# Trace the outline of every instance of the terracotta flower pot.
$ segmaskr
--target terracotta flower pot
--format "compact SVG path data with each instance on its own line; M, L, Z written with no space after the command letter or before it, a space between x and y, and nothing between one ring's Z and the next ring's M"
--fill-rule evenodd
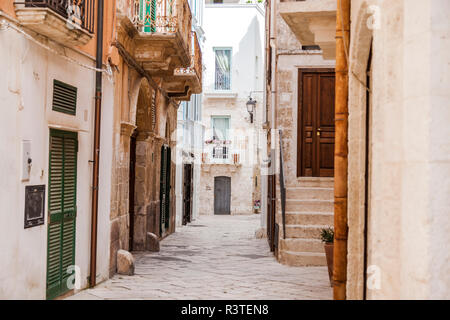
M332 281L333 273L333 243L325 243L324 246L326 257L328 268L329 277L331 286L333 286L333 279Z

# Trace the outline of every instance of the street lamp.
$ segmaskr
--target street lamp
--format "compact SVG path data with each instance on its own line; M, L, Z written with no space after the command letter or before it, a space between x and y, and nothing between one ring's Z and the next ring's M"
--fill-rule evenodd
M255 109L255 108L257 101L252 99L250 96L249 99L246 104L247 110L250 115L250 122L253 123L253 117Z

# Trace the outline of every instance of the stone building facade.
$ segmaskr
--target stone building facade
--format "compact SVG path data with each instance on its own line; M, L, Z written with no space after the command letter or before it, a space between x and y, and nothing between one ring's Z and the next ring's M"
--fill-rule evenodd
M450 269L448 247L450 243L448 214L450 210L450 136L449 128L450 116L449 106L450 68L450 5L448 1L431 0L427 1L408 0L404 1L351 1L351 18L349 60L349 88L348 161L348 237L347 299L450 299Z
M270 246L278 260L284 264L295 266L314 266L327 265L320 237L320 231L333 225L333 198L334 90L334 55L332 49L330 54L330 43L334 46L334 33L335 1L283 1L275 0L267 3L266 26L266 102L264 120L266 131L267 147L265 156L268 160L262 169L265 173L262 198L266 199L261 224L269 239ZM318 24L322 33L320 45L312 42L314 29ZM283 220L283 209L281 199L281 179L286 192L285 213L285 220ZM280 135L282 139L282 151L283 163L280 163ZM332 26L331 30L324 28L327 24ZM279 175L281 165L283 169L283 176Z
M191 96L190 101L183 101L178 108L177 129L176 188L175 186L176 198L176 226L180 226L185 225L195 220L199 216L200 190L201 159L203 148L204 127L202 123L202 94L196 94ZM193 22L192 29L198 39L200 45L203 49L205 38L205 32L203 28L204 10L204 2L200 0L191 0L189 1L193 16ZM201 71L203 73L204 66Z
M261 177L258 169L260 161L259 132L262 123L263 87L263 64L264 10L262 5L240 1L220 4L206 2L204 28L208 36L205 41L204 58L206 70L204 87L202 120L205 129L202 165L199 213L207 215L218 214L250 214L255 211L259 212L259 203L261 199L260 186ZM252 117L248 111L246 105L250 97L256 102ZM226 28L222 28L232 20L236 22Z
M115 93L113 155L111 216L110 275L116 272L116 254L119 249L130 250L146 250L155 235L160 240L175 231L175 175L177 112L180 101L190 100L191 94L201 92L201 55L197 37L193 39L191 34L192 14L187 0L178 0L173 2L170 8L166 8L163 3L158 3L155 10L157 24L144 19L143 12L155 9L142 1L137 9L133 0L118 1L117 8L116 39L112 56L112 63L120 70L115 75ZM174 27L163 19L174 19L177 23Z

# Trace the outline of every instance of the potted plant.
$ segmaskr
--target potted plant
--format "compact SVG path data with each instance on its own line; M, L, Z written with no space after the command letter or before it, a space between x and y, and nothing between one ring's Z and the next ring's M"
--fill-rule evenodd
M333 249L334 235L334 231L332 227L330 227L321 230L321 239L324 243L324 246L326 257L328 268L329 277L331 286L333 286L333 280L332 282L333 272Z

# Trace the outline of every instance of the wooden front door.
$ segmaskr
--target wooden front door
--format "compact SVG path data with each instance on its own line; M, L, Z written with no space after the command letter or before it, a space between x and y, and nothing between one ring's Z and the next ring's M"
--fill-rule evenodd
M192 164L184 164L184 168L183 177L184 181L183 186L183 215L182 224L185 225L191 222L192 218L192 201L193 189L192 191L193 183L192 184L193 175Z
M72 275L74 271L75 259L76 205L77 159L78 146L77 133L50 129L49 161L48 212L49 215L48 226L47 261L47 274L46 293L47 299L52 299L65 293L70 290L69 279Z
M220 176L222 177L214 177L214 215L230 215L231 213L230 209L231 197L231 177L226 177Z
M169 147L165 145L161 147L161 162L160 185L160 235L163 236L169 228L170 224L170 182L171 160L171 152Z
M297 176L322 177L334 177L334 150L335 128L335 73L333 69L300 69L299 74L298 129L297 168Z

